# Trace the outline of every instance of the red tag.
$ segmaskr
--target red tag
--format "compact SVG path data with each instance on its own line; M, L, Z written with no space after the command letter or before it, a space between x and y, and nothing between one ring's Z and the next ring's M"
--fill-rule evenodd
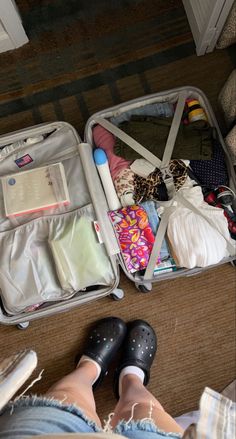
M101 234L101 229L99 223L96 221L92 222L94 223L94 227L96 232L99 243L103 243L102 237Z

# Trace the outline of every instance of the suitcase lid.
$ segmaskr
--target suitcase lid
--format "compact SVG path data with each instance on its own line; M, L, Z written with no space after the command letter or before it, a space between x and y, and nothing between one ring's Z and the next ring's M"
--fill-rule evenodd
M76 130L69 124L65 122L54 122L37 125L5 135L0 136L0 159L1 173L3 176L5 169L5 176L7 173L7 168L6 163L11 161L16 166L14 162L15 156L19 156L24 157L25 153L31 149L35 153L37 149L41 147L40 154L45 155L47 149L43 150L44 143L37 142L37 147L33 144L25 144L23 140L34 138L46 134L46 139L50 139L47 136L65 132L73 141L67 143L63 137L57 154L53 155L52 164L56 161L61 161L72 158L76 154L80 154L80 150L79 146L82 141ZM48 316L60 311L65 311L80 304L86 303L97 298L103 297L112 293L116 289L119 282L119 272L116 259L113 252L108 251L108 257L112 254L110 258L111 265L113 269L114 281L108 286L98 288L94 287L93 291L86 291L86 294L77 297L73 297L69 300L50 304L46 307L24 313L24 312L14 315L5 315L0 309L0 322L11 324L19 324L23 322L32 320L39 317ZM53 154L55 147L52 140L48 147L52 147ZM99 198L100 192L98 188L95 196ZM89 192L87 183L86 181L87 194ZM101 200L104 196L101 189ZM89 203L91 203L91 197L89 193ZM83 169L81 156L80 158L81 165ZM26 166L27 170L30 167ZM47 158L45 158L47 164ZM85 182L85 177L83 177Z

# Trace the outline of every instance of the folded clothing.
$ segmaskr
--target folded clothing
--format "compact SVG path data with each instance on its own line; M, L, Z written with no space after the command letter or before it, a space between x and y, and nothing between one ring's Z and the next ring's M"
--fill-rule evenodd
M194 175L197 179L201 185L211 188L212 186L216 187L222 185L228 185L228 174L226 165L225 160L225 155L222 147L219 141L214 139L213 142L213 155L211 160L204 161L202 160L190 160L190 167L192 170Z
M182 196L201 212L198 214L186 207L178 198L177 205L174 212L170 216L168 223L167 232L168 237L175 256L176 261L179 266L188 268L203 267L219 263L223 258L229 256L226 240L235 245L234 241L230 238L227 221L224 215L223 210L209 205L204 201L202 192L200 186L184 189L180 191ZM214 224L213 228L205 218L209 218Z
M125 160L125 158L115 154L114 151L115 139L114 135L99 125L96 125L93 129L93 137L95 145L100 148L104 149L106 153L108 158L109 166L113 181L122 170L127 168L132 162ZM111 118L110 120L114 125L118 125L122 122L127 121L134 115L155 116L163 117L164 118L168 117L172 117L174 113L174 108L173 104L166 102L162 103L156 103L145 105L141 107L131 109Z
M148 216L146 212L142 207L135 205L125 207L116 211L110 211L109 215L119 242L126 269L131 273L142 270L147 266L148 262L155 238L148 220Z
M210 160L212 156L212 128L207 121L202 120L198 120L187 125L181 124L179 128L172 156L173 159L181 159ZM170 128L172 123L172 118L145 117L134 116L128 121L120 124L119 128L129 135L162 160ZM138 153L126 145L123 141L118 138L116 138L114 150L115 154L122 157L127 160L134 160L141 157Z
M89 218L81 217L79 220L73 219L56 239L49 241L55 263L57 274L63 289L67 291L78 291L93 285L111 285L113 277L111 264L105 252L103 245L98 242L95 233L93 223Z

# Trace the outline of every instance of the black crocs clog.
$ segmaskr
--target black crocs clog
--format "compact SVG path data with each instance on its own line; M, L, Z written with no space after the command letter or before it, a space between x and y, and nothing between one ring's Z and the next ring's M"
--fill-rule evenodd
M115 317L108 317L97 321L94 325L88 336L86 348L83 353L98 363L101 367L101 372L98 379L96 381L93 386L95 389L99 383L100 384L102 380L107 373L109 364L110 364L121 345L126 335L127 329L125 322L119 318Z
M129 323L127 327L127 334L123 346L122 353L122 357L118 368L116 369L114 379L114 391L118 400L119 396L118 386L119 382L119 376L123 368L129 366L136 366L143 370L144 374L144 383L145 387L148 383L150 378L150 369L154 359L157 349L157 338L154 330L146 321L142 320L136 320Z

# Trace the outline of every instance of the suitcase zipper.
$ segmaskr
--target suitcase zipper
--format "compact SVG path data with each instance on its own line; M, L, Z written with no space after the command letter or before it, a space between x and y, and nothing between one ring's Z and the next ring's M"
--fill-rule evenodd
M52 133L52 132L60 129L65 127L65 125L66 125L70 126L74 134L77 141L80 142L81 140L74 128L69 124L57 122L53 122L55 123L50 124L50 128L48 127L49 123L43 124L39 124L36 128L34 127L21 131L21 130L11 133L13 134L7 135L1 135L0 138L0 148L23 139L23 140L28 137L36 137L36 136L41 134Z

